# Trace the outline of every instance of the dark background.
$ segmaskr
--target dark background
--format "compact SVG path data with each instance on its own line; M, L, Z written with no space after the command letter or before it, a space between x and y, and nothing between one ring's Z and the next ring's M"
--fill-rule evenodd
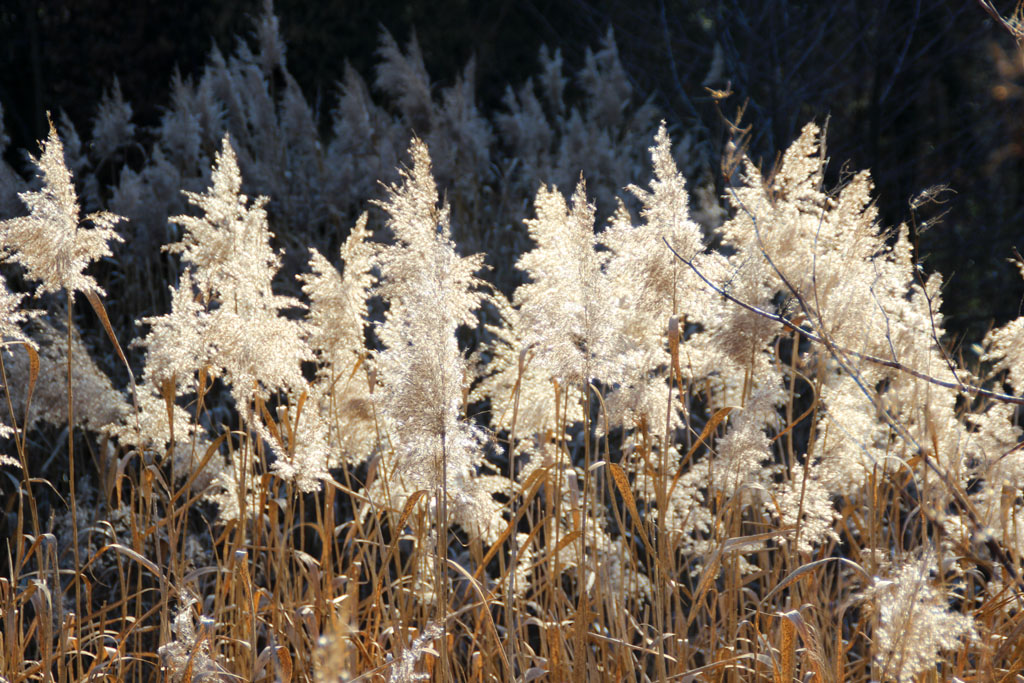
M383 0L324 2L277 0L275 9L287 48L288 66L325 123L346 59L371 83L380 27L386 27L403 46L415 28L430 75L439 86L450 82L470 57L477 58L477 91L484 111L499 109L505 86L537 74L537 51L542 44L561 48L570 74L609 27L613 27L624 66L640 95L649 97L676 130L690 132L715 164L729 134L725 123L746 102L743 125L750 125L749 152L767 170L808 120L829 124L830 183L841 182L852 170L872 169L883 224L910 223L924 269L946 275L945 312L953 343L978 341L993 321L998 325L1018 315L1024 285L1007 259L1024 246L1020 224L1024 197L1021 193L1024 122L1021 106L1024 67L1012 37L976 3L965 0L846 1L728 0L721 1L519 0L418 3ZM166 101L172 70L197 76L213 44L230 53L237 37L249 35L263 2L64 0L8 0L0 5L0 94L10 145L5 156L16 169L27 174L22 151L46 135L45 111L65 110L85 138L101 96L117 75L137 126L154 125ZM922 190L948 184L937 203L912 210L910 200ZM717 47L721 57L721 78L705 81ZM718 103L704 86L734 93Z

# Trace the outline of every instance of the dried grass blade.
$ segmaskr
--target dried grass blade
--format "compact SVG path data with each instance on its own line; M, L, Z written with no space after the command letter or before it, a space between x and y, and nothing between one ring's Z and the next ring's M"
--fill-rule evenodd
M401 529L404 528L416 504L427 492L424 488L416 491L410 495L405 504L397 527L397 532L400 533Z
M276 421L273 418L262 399L257 399L259 410L264 422L271 434L281 447L284 449L285 445L280 435Z
M23 345L27 352L29 357L29 380L25 405L25 414L23 418L23 425L26 429L22 429L22 449L24 449L25 432L28 426L28 417L29 409L38 378L40 365L38 353L32 345L26 342L14 342Z
M791 683L794 677L796 661L795 657L796 643L796 625L792 617L795 612L789 612L778 615L782 620L781 627L780 657L781 659L780 670L776 676L776 683Z
M526 503L535 496L542 482L539 476L534 476L544 474L541 470L533 472L527 481L532 481L536 480L531 491L513 519L509 523L489 549L481 561L477 569L472 576L478 581L487 565L504 543L506 542L525 514L527 510Z
M647 551L652 559L657 560L658 556L648 539L647 535L642 526L642 520L629 484L628 478L625 472L621 466L615 463L607 463L612 475L614 482L629 509L634 521L635 526Z
M768 592L761 600L760 604L763 605L773 596L778 592L784 589L807 573L831 561L836 561L854 568L870 581L872 576L858 564L846 558L840 557L829 557L807 563L794 570ZM785 530L790 532L793 530Z
M794 529L783 529L775 531L729 539L724 542L716 548L707 562L697 587L694 593L690 613L687 618L687 628L691 625L696 616L698 607L704 595L710 587L712 582L717 576L718 570L723 554L738 550L745 546L758 543L785 535L793 534Z
M129 376L134 408L137 422L140 411L136 393L136 382L130 365L117 339L102 301L96 291L88 288L85 292L86 296L101 322L119 358L123 364Z
M683 459L677 471L669 488L667 496L670 498L684 470L685 465L701 445L707 442L713 432L735 407L731 406L727 406L722 408L715 412L705 425L697 441L689 450Z
M551 553L548 554L549 557L557 554L562 550L570 545L578 539L581 534L580 530L575 530L562 538Z
M381 565L381 572L376 583L373 595L373 599L375 603L379 600L380 593L387 568L391 561L397 549L398 543L401 537L401 531L405 526L419 500L429 493L424 489L420 489L411 494L404 505L398 524L394 531L392 540L389 546L387 554Z
M102 555L108 550L114 550L123 554L134 560L147 569L159 580L162 590L172 592L176 594L179 592L171 584L159 569L156 564L139 553L119 543L108 544L99 549L84 565L79 573L80 574Z
M807 409L784 429L773 437L770 442L774 443L783 437L814 412L818 406L816 397L811 406Z
M193 483L209 462L225 440L230 432L224 432L209 445L202 459L189 476L187 480L171 499L169 504L172 505L186 492L190 490Z
M484 620L490 628L496 644L495 648L503 664L504 669L510 680L512 677L512 669L504 650L501 646L502 640L498 632L489 608L488 607L488 599L484 595L478 580L469 574L467 570L458 563L448 558L447 563L466 578L480 600L480 610L485 618Z

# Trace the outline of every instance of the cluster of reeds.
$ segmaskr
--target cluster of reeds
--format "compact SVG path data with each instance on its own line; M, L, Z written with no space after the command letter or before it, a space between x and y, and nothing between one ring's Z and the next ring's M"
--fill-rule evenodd
M1016 411L1024 375L1024 317L994 330L963 359L944 348L940 275L922 276L904 229L878 225L867 172L826 189L823 134L809 124L768 176L740 155L721 206L686 182L666 127L631 99L610 35L582 70L580 107L566 105L560 56L545 52L539 81L509 91L507 110L490 120L474 109L471 70L436 100L414 41L405 52L385 34L376 86L395 101L392 113L373 103L359 75L347 72L329 143L320 144L315 117L287 71L272 12L260 19L256 53L244 43L229 60L216 52L198 83L175 76L171 104L142 166L125 165L107 187L101 171L135 138L130 109L116 86L100 108L90 145L52 124L18 214L0 223L7 284L0 293L4 395L5 573L0 579L0 680L331 680L1007 680L1024 667L1024 454ZM637 165L650 135L649 164Z

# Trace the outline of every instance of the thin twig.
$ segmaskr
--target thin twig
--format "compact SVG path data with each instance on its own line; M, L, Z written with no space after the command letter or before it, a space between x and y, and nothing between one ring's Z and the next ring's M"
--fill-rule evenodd
M811 341L830 346L846 355L878 365L899 371L938 386L963 392L975 396L979 396L1006 403L1024 406L1024 398L994 391L966 383L959 384L938 379L909 367L897 361L889 360L843 347L825 339L808 330L801 327L780 315L774 314L741 301L713 283L697 269L692 262L684 258L663 238L666 245L679 260L689 267L707 286L727 300L755 314L778 323L790 330L801 334Z
M1021 27L1019 20L1022 9L1022 3L1018 2L1013 14L1008 18L1004 17L994 6L990 0L977 0L979 5L989 14L992 19L1013 36L1018 43L1024 41L1024 32Z

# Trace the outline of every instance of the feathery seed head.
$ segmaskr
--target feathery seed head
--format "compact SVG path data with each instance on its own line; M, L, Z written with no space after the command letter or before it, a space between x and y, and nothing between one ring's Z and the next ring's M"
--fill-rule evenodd
M82 272L93 261L112 254L108 243L112 240L124 241L113 228L122 218L107 211L88 215L85 219L96 227L88 229L81 226L79 204L70 173L65 164L63 146L51 120L48 138L42 145L42 155L31 159L39 170L42 186L40 190L23 192L19 195L31 214L0 222L0 245L3 251L3 260L20 262L26 269L28 277L40 282L36 293L66 291L70 295L91 290L104 294L94 279Z

